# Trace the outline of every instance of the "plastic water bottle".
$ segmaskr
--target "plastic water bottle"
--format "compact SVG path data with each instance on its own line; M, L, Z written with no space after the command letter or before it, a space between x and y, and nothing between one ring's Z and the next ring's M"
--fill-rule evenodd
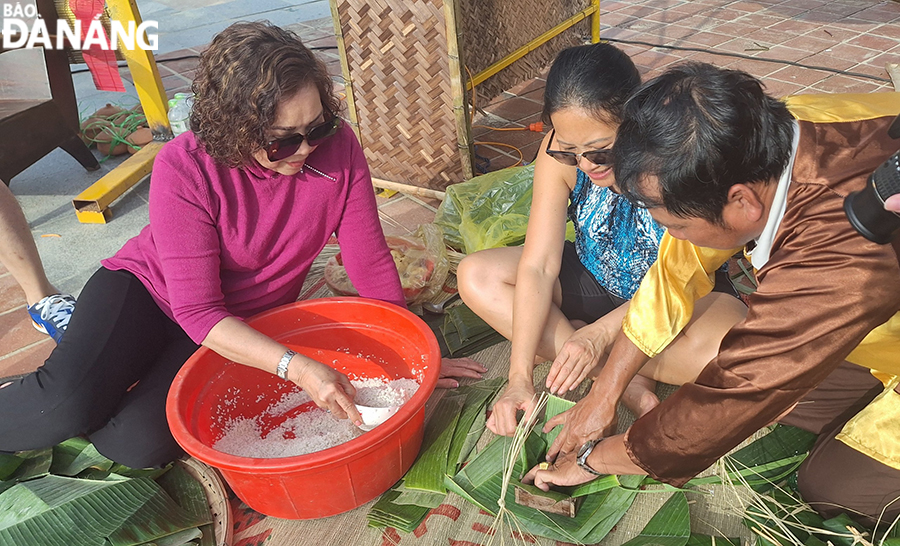
M173 136L177 136L186 131L190 130L190 116L193 103L193 93L176 93L173 99L168 100L168 119Z

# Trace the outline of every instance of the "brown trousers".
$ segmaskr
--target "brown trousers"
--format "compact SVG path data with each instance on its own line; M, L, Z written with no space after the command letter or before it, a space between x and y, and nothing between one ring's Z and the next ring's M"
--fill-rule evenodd
M794 426L820 435L809 456L799 468L798 481L802 498L823 516L829 518L844 512L863 525L873 526L879 523L882 530L900 515L900 471L879 462L835 439L845 423L883 391L883 385L866 368L845 362L814 390L807 395L789 414L780 420L782 424Z

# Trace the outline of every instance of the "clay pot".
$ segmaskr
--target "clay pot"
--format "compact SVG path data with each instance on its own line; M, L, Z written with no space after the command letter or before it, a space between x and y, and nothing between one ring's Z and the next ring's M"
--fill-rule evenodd
M131 144L127 147L127 151L131 154L136 153L142 147L150 143L153 139L153 135L150 129L142 126L125 138Z
M88 141L93 141L103 128L111 125L111 123L106 119L94 117L89 117L80 124L81 132Z
M128 133L125 129L111 125L102 129L100 133L94 138L97 144L97 148L99 152L105 155L120 155L126 153L128 147L126 143L117 141L126 137Z
M97 110L91 117L96 117L100 118L111 119L111 117L123 112L123 108L116 106L107 103L105 106Z
M111 123L114 125L120 126L124 124L133 114L130 110L125 110L110 119Z

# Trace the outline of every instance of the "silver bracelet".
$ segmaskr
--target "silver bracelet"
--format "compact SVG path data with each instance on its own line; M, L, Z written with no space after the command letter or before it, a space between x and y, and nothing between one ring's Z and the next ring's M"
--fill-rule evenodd
M281 358L277 366L276 370L276 374L282 379L287 379L287 374L289 365L292 359L297 353L289 349L284 354Z

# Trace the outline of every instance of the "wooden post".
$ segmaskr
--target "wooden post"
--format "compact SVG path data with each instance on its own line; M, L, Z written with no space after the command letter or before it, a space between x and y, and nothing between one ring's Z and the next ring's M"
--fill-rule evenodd
M460 45L462 38L459 27L457 14L458 6L458 0L444 0L444 12L446 21L451 89L454 115L457 127L457 145L461 161L464 179L471 179L474 175L473 160L473 146L471 136L471 120L465 95L467 90L463 79L464 61L461 57L461 50Z
M344 83L344 90L350 124L356 134L359 141L362 142L360 134L358 115L356 109L353 91L352 78L347 57L337 0L329 0L339 55Z

